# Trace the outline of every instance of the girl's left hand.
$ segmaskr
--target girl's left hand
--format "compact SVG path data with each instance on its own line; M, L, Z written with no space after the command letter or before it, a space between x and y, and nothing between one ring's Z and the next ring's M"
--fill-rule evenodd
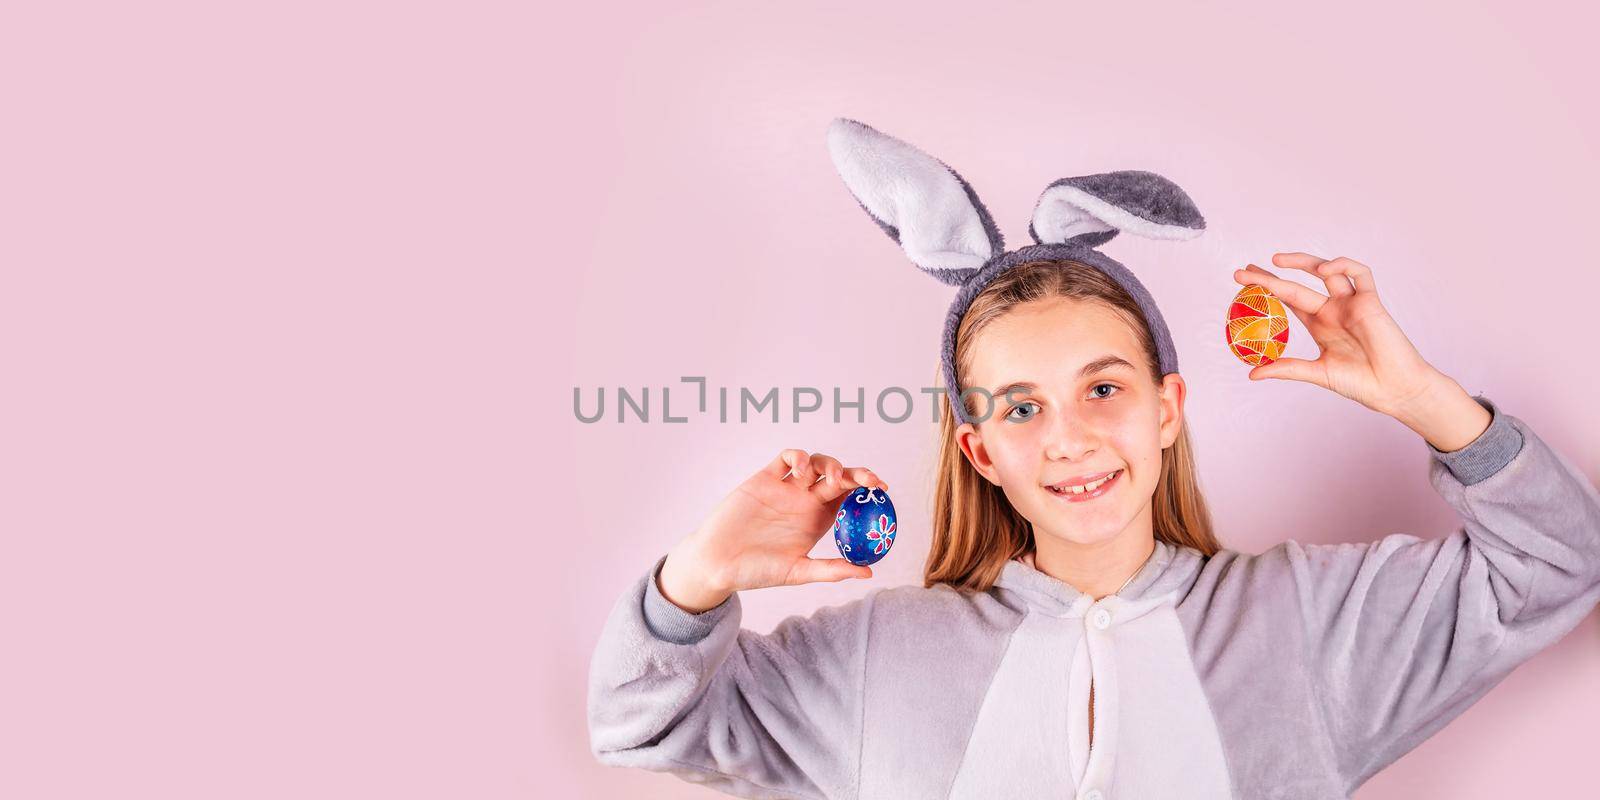
M1378 412L1397 417L1445 376L1425 361L1380 302L1370 267L1345 257L1327 260L1301 252L1275 253L1273 263L1278 267L1303 270L1322 279L1329 293L1327 297L1299 283L1282 279L1253 264L1234 272L1233 278L1242 285L1258 284L1267 288L1301 321L1322 352L1316 360L1284 358L1251 369L1250 380L1273 378L1304 381L1327 388Z

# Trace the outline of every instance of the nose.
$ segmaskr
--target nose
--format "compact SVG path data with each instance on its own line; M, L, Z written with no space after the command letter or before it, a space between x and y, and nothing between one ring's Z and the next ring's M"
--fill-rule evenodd
M1095 452L1098 442L1097 436L1091 424L1080 415L1069 413L1052 414L1045 444L1045 456L1051 460L1079 461Z

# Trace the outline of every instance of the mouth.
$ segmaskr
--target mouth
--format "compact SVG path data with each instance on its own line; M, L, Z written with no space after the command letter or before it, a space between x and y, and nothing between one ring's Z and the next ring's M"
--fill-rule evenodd
M1117 485L1123 472L1121 468L1099 479L1076 487L1069 487L1064 484L1049 485L1045 487L1051 494L1068 502L1082 502L1102 496L1108 492Z

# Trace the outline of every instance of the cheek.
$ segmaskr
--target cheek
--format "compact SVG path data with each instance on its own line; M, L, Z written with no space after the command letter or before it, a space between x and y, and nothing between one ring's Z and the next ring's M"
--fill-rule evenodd
M1036 478L1037 468L1041 460L1044 444L1038 432L1043 426L1028 424L1014 424L1004 423L1004 427L990 433L986 440L990 457L1003 485L1012 485L1020 481L1032 483Z
M1151 464L1160 465L1161 455L1159 413L1140 409L1119 420L1114 431L1114 444L1121 457L1135 466L1144 466L1147 473Z

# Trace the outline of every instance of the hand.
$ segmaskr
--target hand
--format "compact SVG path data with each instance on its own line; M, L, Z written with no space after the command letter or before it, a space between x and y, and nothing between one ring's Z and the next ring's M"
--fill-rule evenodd
M1399 418L1410 413L1442 381L1451 380L1425 361L1380 302L1370 267L1345 257L1327 260L1301 252L1275 253L1273 263L1279 267L1302 270L1322 279L1330 295L1326 296L1296 282L1282 279L1253 264L1234 272L1234 280L1245 285L1256 284L1268 288L1301 321L1322 352L1314 361L1286 357L1250 370L1250 380L1270 378L1297 380L1320 385L1374 410Z
M868 468L844 468L838 460L822 454L808 455L804 450L788 449L725 496L703 525L669 554L660 574L659 588L668 599L695 614L716 606L734 592L747 589L872 577L872 568L837 558L812 559L807 554L832 527L840 498L861 485L887 489L887 485Z

